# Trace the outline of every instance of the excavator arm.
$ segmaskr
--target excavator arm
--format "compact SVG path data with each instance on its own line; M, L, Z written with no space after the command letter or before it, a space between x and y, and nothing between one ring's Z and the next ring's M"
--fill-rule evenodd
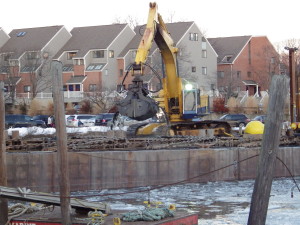
M181 121L182 109L182 83L178 74L176 56L178 49L174 46L174 42L171 37L163 20L157 11L157 3L150 3L150 7L146 27L142 38L138 47L135 62L132 67L134 78L128 90L126 98L117 104L120 113L136 120L144 120L153 117L158 111L158 104L153 99L148 96L148 92L144 87L142 78L140 77L144 75L144 66L147 60L149 52L154 42L157 44L162 56L166 76L162 78L162 84L164 104L164 110L168 115L170 120L175 121Z

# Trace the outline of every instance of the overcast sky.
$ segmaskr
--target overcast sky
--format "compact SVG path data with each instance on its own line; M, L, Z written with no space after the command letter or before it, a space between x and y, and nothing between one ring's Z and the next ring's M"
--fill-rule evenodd
M198 27L204 32L207 37L219 37L245 35L259 36L264 35L268 37L272 43L283 41L290 39L300 39L299 14L300 4L300 0L275 0L271 1L265 0L209 0L205 1L197 0L157 0L158 8L159 12L165 21L170 21L171 16L173 22L182 21L195 21ZM37 0L4 0L1 1L0 22L0 26L8 33L13 29L36 27L59 25L65 25L69 31L74 27L101 25L106 25L115 22L118 17L122 22L129 16L139 21L139 25L146 23L150 0L86 0L82 1L60 0L43 1Z

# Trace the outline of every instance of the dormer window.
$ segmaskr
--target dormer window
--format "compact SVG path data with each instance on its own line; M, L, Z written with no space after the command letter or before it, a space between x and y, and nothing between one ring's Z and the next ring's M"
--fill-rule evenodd
M224 63L229 62L230 62L233 56L231 55L227 55L223 58L222 62L226 62Z
M67 55L67 60L71 60L72 58L76 56L77 52L68 52Z
M97 51L93 51L93 58L104 58L104 50L95 50Z
M39 57L38 58L38 53L36 52L28 52L27 54L27 58L28 60L33 59L38 59Z

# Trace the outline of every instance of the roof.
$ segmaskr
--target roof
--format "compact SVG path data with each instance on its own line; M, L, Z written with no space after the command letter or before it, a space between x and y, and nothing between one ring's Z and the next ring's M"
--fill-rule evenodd
M244 80L242 81L245 85L252 86L250 85L255 85L256 87L257 83L258 82L251 80Z
M4 85L16 85L20 82L21 78L22 77L13 76L15 77L11 77L4 80Z
M87 78L87 76L83 76L83 75L81 76L74 76L69 79L66 83L67 84L79 84L83 83L86 78Z
M11 59L18 59L24 52L29 51L41 51L57 32L63 28L63 26L52 26L48 27L28 28L16 29L12 30L9 34L10 38L2 47L0 50L0 52L5 53L9 53L7 52L14 53L11 55Z
M252 36L234 36L232 37L227 37L209 38L207 39L211 45L218 55L218 63L220 64L224 63L225 64L232 64L249 41L250 40Z
M167 23L166 25L169 32L175 44L176 45L187 31L194 23L195 22L178 22L176 23ZM136 34L133 39L129 43L120 54L119 57L123 57L131 50L136 50L138 47L142 37L144 29L146 25L140 25L142 26L137 26L134 30ZM157 49L157 46L154 42L150 50L149 54L152 54L155 49Z
M76 27L71 30L72 37L70 39L64 46L56 55L54 58L60 57L63 52L68 51L78 51L74 58L83 58L87 53L89 51L93 49L107 49L108 47L120 33L128 24L113 24L111 25L94 26L84 27Z

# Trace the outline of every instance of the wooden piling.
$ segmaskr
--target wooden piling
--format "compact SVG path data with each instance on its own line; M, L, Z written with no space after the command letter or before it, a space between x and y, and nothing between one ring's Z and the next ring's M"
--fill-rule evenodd
M6 149L5 130L5 111L4 90L4 83L0 81L0 186L7 186L7 175L6 154ZM0 224L6 224L8 220L8 204L7 199L3 198L0 198Z
M262 146L260 153L258 169L253 191L248 221L248 225L264 225L266 221L269 200L272 184L277 153L278 152L281 132L284 114L284 106L288 91L289 77L282 75L274 75L271 82L270 91L270 99L269 101L267 119L265 125L265 130L263 135Z
M65 120L64 99L63 93L62 74L62 63L58 61L52 61L51 66L51 74L53 77L53 93L54 109L55 111L54 116L55 120L56 134L58 154L59 170L60 198L61 203L62 223L64 225L71 225L70 204L70 191L69 170L68 159L67 140L67 136Z

